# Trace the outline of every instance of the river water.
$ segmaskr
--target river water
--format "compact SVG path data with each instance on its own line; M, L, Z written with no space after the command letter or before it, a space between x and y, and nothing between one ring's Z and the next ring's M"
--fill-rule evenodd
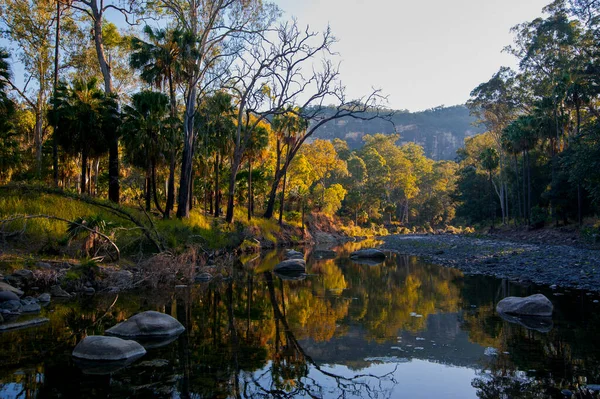
M309 252L306 278L297 280L270 272L282 255L275 251L257 259L245 258L246 267L238 269L231 281L212 282L166 290L99 295L64 301L55 300L41 313L51 321L43 326L0 334L0 398L117 398L126 397L151 398L287 398L298 397L323 398L531 398L562 397L561 391L578 385L600 383L600 314L597 296L575 291L553 291L546 287L523 286L488 277L463 275L460 271L428 264L416 258L391 254L384 264L374 265L353 263L347 256L358 244L349 244L336 248L335 259L316 259L332 253ZM145 356L125 368L103 375L85 374L72 362L71 351L84 336L97 334L137 312L154 309L175 316L187 330L169 345L149 350ZM552 320L527 326L501 319L494 311L495 304L506 295L529 295L539 292L546 294L556 306Z

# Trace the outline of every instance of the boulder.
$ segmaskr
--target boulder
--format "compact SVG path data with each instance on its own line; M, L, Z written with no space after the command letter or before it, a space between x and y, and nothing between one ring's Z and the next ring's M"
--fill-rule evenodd
M67 298L71 296L70 294L65 291L58 285L55 285L51 287L50 292L53 297L63 297Z
M512 315L504 313L499 313L500 317L508 322L518 324L530 330L534 330L543 333L547 333L551 331L553 327L553 321L551 317L527 316L522 316Z
M39 261L41 262L37 262L36 265L38 268L45 269L51 269L52 267L49 263Z
M0 282L0 292L5 291L9 291L14 293L19 296L23 295L24 293L23 291L19 289L14 287L11 285L4 282Z
M22 306L21 302L18 298L15 300L8 300L0 303L0 312L5 313L12 313L10 314L20 313L22 310Z
M125 360L136 359L144 355L147 351L140 344L132 340L125 340L117 337L97 336L88 336L77 345L73 351L72 356L76 358L91 361L121 361Z
M152 311L147 311L136 314L127 320L116 325L105 331L106 334L109 335L127 338L143 338L166 337L179 335L185 330L184 326L177 320L169 315L160 312Z
M13 292L11 291L0 291L0 303L8 301L19 300L19 296Z
M306 263L304 259L289 259L281 262L274 267L274 271L279 272L279 273L284 272L299 271L304 272L306 268Z
M385 253L380 250L371 248L372 249L362 249L351 253L350 256L351 259L385 259L386 257Z
M293 259L304 259L304 254L298 251L293 250L289 249L290 250L286 250L284 257L286 260Z
M534 316L547 317L552 316L553 310L553 306L550 300L542 294L537 294L526 297L507 297L498 302L495 310L499 313L527 316Z
M30 297L26 297L20 301L22 306L21 311L21 312L26 313L34 313L39 312L41 311L41 307L40 305L34 298Z
M213 276L209 273L203 273L195 277L195 281L202 282L207 282L211 280L212 280Z
M0 324L0 332L4 331L20 329L36 326L46 323L50 320L46 318L33 318L35 319L30 319L22 321L17 321Z
M31 270L25 269L15 271L12 275L15 277L22 279L26 281L32 281L34 278L33 272Z
M43 293L36 299L40 302L43 303L47 303L51 301L51 295L48 293Z

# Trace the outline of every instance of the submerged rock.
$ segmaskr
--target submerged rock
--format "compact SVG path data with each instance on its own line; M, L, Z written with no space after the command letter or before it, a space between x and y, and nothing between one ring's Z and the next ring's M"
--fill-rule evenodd
M51 301L51 295L48 293L42 293L37 299L38 301L43 303L47 303Z
M11 292L19 296L21 296L25 293L23 291L11 285L4 282L0 282L0 292Z
M508 297L503 299L497 304L496 309L497 313L501 313L530 316L543 316L547 317L552 316L553 310L553 306L550 300L542 294L535 294L527 297Z
M17 321L0 324L0 332L4 331L20 329L36 326L46 323L50 320L46 318L35 318L33 319L25 320L21 321Z
M304 280L306 277L306 273L302 270L279 270L274 272L275 275L283 280Z
M135 315L127 320L116 325L108 329L105 333L108 335L131 338L142 338L169 337L178 335L184 331L185 327L177 320L169 315L160 312L152 311L146 311Z
M81 341L74 349L72 355L74 358L90 361L124 361L138 358L146 354L146 350L138 342L131 340L125 340L117 337L99 336L88 336Z
M380 250L371 248L372 249L364 249L353 252L350 254L350 258L353 259L385 259L386 257L385 253Z
M302 259L289 259L281 262L274 267L274 271L279 272L279 273L284 272L299 271L304 272L306 268L306 262Z
M39 312L41 311L41 307L40 305L34 298L30 297L26 297L20 301L22 306L21 312L26 313L34 313Z
M19 300L19 296L13 292L11 291L0 291L0 303L8 301Z
M70 294L65 291L58 285L55 285L51 287L50 292L53 297L63 297L67 298L71 296Z
M286 260L295 259L304 259L304 254L298 251L292 250L286 250L286 251L284 256Z
M553 327L553 321L551 317L529 316L522 316L512 315L504 313L499 313L500 317L508 322L518 324L530 330L534 330L543 333L547 333L551 331Z
M337 253L335 251L331 250L316 250L313 252L313 256L317 259L334 259L337 257Z

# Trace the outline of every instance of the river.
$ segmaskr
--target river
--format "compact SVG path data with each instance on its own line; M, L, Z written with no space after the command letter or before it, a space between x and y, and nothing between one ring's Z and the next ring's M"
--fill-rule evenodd
M600 382L600 315L597 294L569 290L553 291L546 287L519 285L491 277L468 276L455 269L428 264L415 257L390 254L384 263L376 265L353 263L347 255L361 244L348 243L335 249L335 259L330 252L308 251L307 275L297 280L271 272L283 253L275 251L259 256L246 256L232 279L161 290L85 296L72 300L53 300L41 313L51 321L42 326L0 334L0 398L102 398L148 397L163 398L340 398L469 398L562 397L561 390ZM157 310L175 316L187 329L177 340L163 347L149 349L146 355L131 365L108 374L85 374L72 362L71 351L84 336L102 334L104 330L142 310ZM501 319L495 312L495 304L507 295L527 295L542 292L552 300L555 310L552 322L528 327Z

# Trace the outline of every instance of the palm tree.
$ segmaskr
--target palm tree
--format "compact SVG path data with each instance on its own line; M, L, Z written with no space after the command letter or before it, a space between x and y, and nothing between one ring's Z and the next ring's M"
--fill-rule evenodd
M221 195L220 190L220 171L223 166L224 159L231 151L231 145L233 142L233 136L235 132L235 125L234 120L235 108L232 102L232 97L228 94L224 92L217 92L209 97L200 105L199 116L196 120L198 129L204 131L201 143L207 151L213 152L215 156L214 166L215 176L215 204L214 217L219 216L220 212Z
M87 165L89 157L98 157L106 153L109 149L109 141L119 122L118 106L114 96L108 96L98 88L98 81L95 77L88 80L76 79L70 88L63 81L57 89L55 108L49 112L49 117L58 128L57 142L68 153L72 155L81 154L81 177L80 188L82 194L86 193L87 171Z
M132 53L130 57L130 66L141 71L142 80L160 89L168 87L171 119L174 123L178 121L177 112L176 92L175 87L181 80L180 68L181 62L183 33L178 30L153 29L149 26L145 26L144 32L148 40L148 43L138 38L132 38ZM173 133L170 151L170 163L167 200L164 217L169 218L174 205L175 175L176 157L180 139L180 134Z
M166 211L162 210L157 197L156 186L156 167L163 154L164 150L168 148L170 122L169 113L169 98L162 93L150 91L143 91L133 95L131 105L125 106L123 110L123 123L121 127L122 139L127 154L132 164L145 169L146 173L146 210L150 211L150 204L153 191L156 208L164 215Z
M0 48L0 176L12 166L18 162L19 151L18 144L14 138L14 133L12 127L12 122L15 112L15 104L9 97L7 93L8 82L11 77L10 65L8 61L9 55L4 49Z

